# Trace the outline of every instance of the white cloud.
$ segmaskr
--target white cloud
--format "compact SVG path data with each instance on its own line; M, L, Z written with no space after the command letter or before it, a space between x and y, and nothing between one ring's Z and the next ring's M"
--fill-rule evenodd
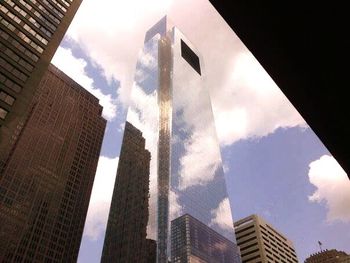
M85 70L87 63L84 59L74 57L71 50L59 47L56 52L52 60L52 63L66 74L84 88L92 94L99 99L99 103L103 106L103 110L102 114L107 120L111 120L116 117L117 111L116 101L109 94L107 95L103 94L101 90L95 87L92 78L88 76Z
M118 91L120 101L125 107L128 103L136 65L137 55L142 46L145 33L156 21L166 13L166 9L170 6L172 0L150 0L146 1L134 0L123 1L107 0L101 0L97 1L91 0L84 0L81 5L67 33L71 37L78 42L85 51L93 60L103 68L105 76L109 80L115 78L120 81L121 87ZM103 7L103 12L96 11Z
M305 128L306 124L300 115L241 41L211 5L208 1L195 0L191 2L191 8L183 8L183 2L179 0L172 7L170 11L171 17L180 30L189 38L199 51L203 58L201 66L203 70L203 77L206 81L207 87L210 93L219 141L223 145L229 145L241 139L258 138L272 133L280 127L285 128L300 126ZM187 17L192 17L189 23ZM195 9L195 14L191 11Z
M98 164L94 183L93 187L88 211L84 231L84 236L85 236L92 240L97 240L102 234L103 236L107 224L108 216L114 185L118 163L119 157L111 158L100 156Z
M323 203L327 206L327 221L332 222L338 220L345 222L350 222L350 182L345 172L333 157L324 154L320 159L314 161L309 164L310 169L308 174L310 182L317 188L313 194L309 198L310 202Z
M286 128L306 125L304 120L253 56L253 55L246 50L236 55L225 83L219 89L213 96L213 105L219 139L222 145L229 145L239 140L245 139L262 137L274 132L278 128Z
M233 224L231 210L228 198L224 198L220 203L219 206L211 211L211 213L213 217L209 225L211 226L213 225L217 225L224 230L233 230Z
M86 0L82 4L75 18L68 31L68 35L77 41L95 62L101 66L107 79L117 78L121 83L121 88L117 90L119 100L123 106L128 105L134 74L141 74L135 71L137 56L143 44L145 32L167 13L174 24L187 36L200 52L204 60L202 67L212 99L213 109L217 124L218 136L222 145L229 145L241 139L261 137L272 133L279 127L292 127L306 125L304 121L278 88L208 1L198 0L166 0L151 0L147 1L133 0L125 1L103 0L98 1ZM96 12L102 5L105 12ZM187 17L191 17L190 22Z

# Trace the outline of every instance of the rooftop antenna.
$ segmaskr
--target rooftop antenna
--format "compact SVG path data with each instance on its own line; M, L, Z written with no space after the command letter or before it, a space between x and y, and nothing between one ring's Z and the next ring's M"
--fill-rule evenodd
M319 240L318 243L318 244L320 248L321 253L322 251L322 244Z

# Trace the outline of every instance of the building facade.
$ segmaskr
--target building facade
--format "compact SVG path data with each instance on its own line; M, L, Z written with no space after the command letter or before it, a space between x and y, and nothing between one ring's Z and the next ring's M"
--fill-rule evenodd
M30 106L29 116L23 126L22 131L8 159L0 179L0 262L76 262L80 245L93 183L105 128L106 122L101 116L102 109L97 99L55 67L51 65L40 83Z
M200 54L186 37L164 17L146 33L144 47L140 52L136 67L134 84L132 89L127 118L127 122L131 124L142 133L145 140L145 149L149 151L151 155L149 177L149 207L146 231L146 238L156 242L156 263L167 263L171 260L172 242L170 227L171 222L182 215L189 214L234 244L235 240L231 210L226 189L225 178L223 170L219 145L216 132L209 94L205 82L205 72ZM106 236L113 235L108 228ZM110 214L114 210L112 205Z
M83 0L1 0L0 3L0 171L5 164L9 154L21 130L30 110L29 108L37 87L65 33L75 14L82 1Z
M149 200L148 202L149 192L150 152L145 149L145 140L142 136L142 133L130 123L126 121L123 139L113 194L108 221L101 262L116 262L125 263L132 262L147 263L148 252L152 245L147 242L146 235L146 230L149 213Z
M327 249L310 255L305 261L305 263L350 263L350 255L342 251L339 251L335 249L327 250Z
M256 215L251 215L234 223L237 242L241 252L242 262L245 263L253 263L257 262L266 263L278 262L285 263L297 263L298 261L295 249L292 242L279 232L272 226L260 217Z
M208 262L213 263L224 263L239 262L239 255L237 252L237 246L232 242L213 230L205 224L196 219L189 214L185 214L177 218L171 222L171 244L172 242L171 250L171 263L204 263Z

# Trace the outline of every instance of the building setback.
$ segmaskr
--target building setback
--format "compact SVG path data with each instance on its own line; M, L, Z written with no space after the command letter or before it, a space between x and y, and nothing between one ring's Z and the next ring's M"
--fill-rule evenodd
M98 160L106 122L101 116L102 109L97 99L55 67L50 65L37 90L30 108L30 112L11 154L7 161L0 179L0 262L76 262Z
M269 224L260 217L256 215L251 215L234 223L236 236L237 240L237 244L240 248L242 260L243 263L253 263L257 262L266 263L278 262L283 263L297 263L298 261L293 243L276 230Z
M1 0L0 3L0 172L22 128L30 110L29 106L34 95L35 91L66 31L82 1L83 0Z
M305 260L305 263L350 263L350 255L349 255L342 251L339 251L335 249L327 250L327 249L311 255Z
M112 262L126 263L133 262L145 263L150 262L155 263L156 245L154 240L146 239L146 230L149 213L149 182L150 164L151 156L149 151L145 149L145 140L142 136L142 133L130 123L126 122L125 127L118 165L117 173L109 215L103 249L101 262L107 263Z
M240 262L239 254L237 252L237 245L235 244L189 214L185 214L171 222L171 263L204 263L208 262L213 263L229 263Z

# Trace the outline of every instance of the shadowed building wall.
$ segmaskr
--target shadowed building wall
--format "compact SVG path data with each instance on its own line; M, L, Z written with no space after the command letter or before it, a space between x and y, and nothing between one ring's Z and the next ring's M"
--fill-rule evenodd
M30 114L8 160L0 180L0 262L76 262L98 160L106 122L101 116L102 109L97 99L55 67L51 65L39 85L30 108Z
M15 144L17 139L29 112L29 106L35 93L36 89L64 35L82 1L82 0L0 0L0 173L2 167L5 163L12 146Z
M155 252L156 245L152 243L152 240L146 239L146 230L149 212L148 210L150 161L151 157L150 152L145 149L145 140L142 136L142 133L130 123L126 121L118 166L116 179L113 194L109 215L103 249L101 262L117 262L121 263L138 262L150 262L149 258L155 258Z

